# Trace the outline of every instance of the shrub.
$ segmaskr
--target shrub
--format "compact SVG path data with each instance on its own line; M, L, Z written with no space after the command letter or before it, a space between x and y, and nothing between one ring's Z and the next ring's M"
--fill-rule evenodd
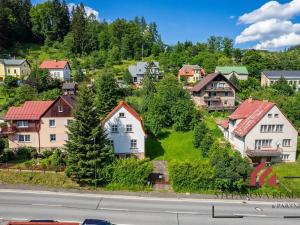
M153 166L152 164L148 159L142 160L131 158L127 158L129 159L120 159L115 161L112 166L112 177L110 186L111 185L117 185L122 188L126 188L130 189L133 187L145 187L148 179L153 170Z
M53 151L49 150L44 150L41 155L41 157L45 159L45 158L49 158L53 153Z
M20 160L27 160L35 157L37 153L35 148L31 147L21 147L17 149L16 154L16 158Z
M180 192L197 192L211 189L213 186L214 170L212 166L206 161L194 160L196 161L188 161L182 162L174 161L169 164L169 172L171 184L174 190Z
M14 153L11 151L4 151L2 155L0 155L0 163L3 163L13 160L15 157Z

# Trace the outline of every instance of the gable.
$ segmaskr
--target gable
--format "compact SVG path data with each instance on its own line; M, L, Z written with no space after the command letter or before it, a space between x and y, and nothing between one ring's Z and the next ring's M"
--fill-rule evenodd
M72 117L72 107L61 97L58 98L58 99L54 101L54 102L44 114L43 117ZM59 107L62 107L62 112L59 112Z

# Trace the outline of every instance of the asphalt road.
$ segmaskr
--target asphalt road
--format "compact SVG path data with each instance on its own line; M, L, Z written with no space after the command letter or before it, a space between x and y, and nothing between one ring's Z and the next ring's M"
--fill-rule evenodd
M182 199L160 198L152 198L128 196L64 193L33 191L0 189L0 223L4 223L8 220L50 219L65 221L82 221L86 218L103 219L108 220L115 224L146 225L177 225L216 224L223 225L227 224L236 225L244 224L263 225L269 225L280 224L291 225L300 224L300 219L284 219L283 216L300 216L300 208L273 208L272 205L276 202L257 202L249 201L245 203L241 201L217 200ZM212 218L212 205L215 205L215 216L222 216L243 215L245 218Z

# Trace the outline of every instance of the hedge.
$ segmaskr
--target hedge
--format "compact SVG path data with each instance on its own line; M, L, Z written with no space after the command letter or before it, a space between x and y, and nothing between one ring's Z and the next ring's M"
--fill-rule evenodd
M176 161L170 162L168 167L169 171L170 180L173 190L177 192L198 192L206 190L210 190L213 189L214 183L214 170L212 166L206 161L197 160L193 161Z

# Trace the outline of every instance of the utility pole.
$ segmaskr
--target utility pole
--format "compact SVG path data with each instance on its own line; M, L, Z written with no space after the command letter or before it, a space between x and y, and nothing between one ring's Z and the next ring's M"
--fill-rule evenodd
M144 49L144 45L142 43L142 62L143 60Z

